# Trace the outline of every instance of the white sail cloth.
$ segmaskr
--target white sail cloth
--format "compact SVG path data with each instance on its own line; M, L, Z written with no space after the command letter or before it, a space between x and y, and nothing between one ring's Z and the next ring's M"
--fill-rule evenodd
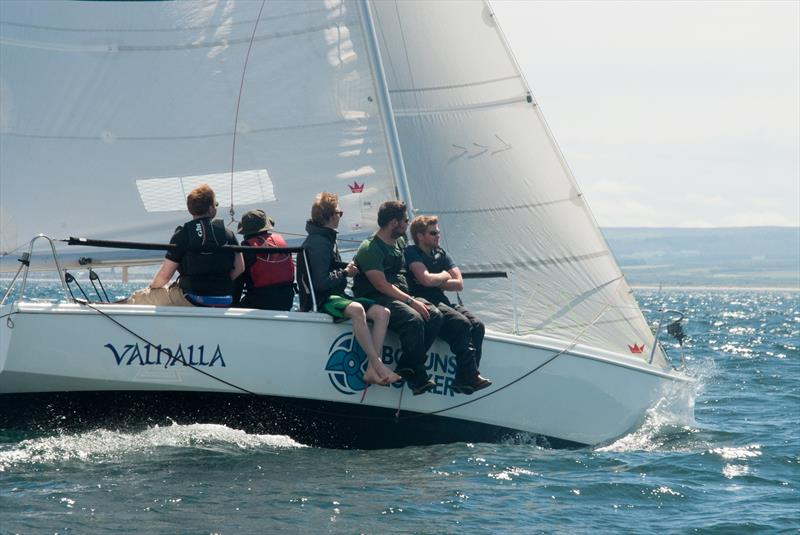
M634 353L649 359L652 335L526 85L488 6L482 2L444 1L431 2L386 1L372 3L383 62L401 144L412 200L417 214L439 214L444 246L464 271L503 271L513 275L515 296L509 279L469 280L463 297L469 308L479 313L492 327L507 332L514 329L512 312L514 300L519 308L519 334L535 333L627 354ZM655 359L664 365L660 348Z
M266 209L285 235L302 234L314 193L324 190L339 193L345 214L341 235L356 238L374 229L378 204L397 195L385 141L387 118L379 115L376 86L357 5L350 1L70 2L5 0L0 7L0 255L18 250L36 233L163 243L186 216L180 200L197 182L212 182L221 200L220 216L234 206L234 219L251 206ZM513 273L515 293L507 279L469 281L464 301L492 327L509 333L513 328L512 302L519 306L520 334L535 333L622 353L637 349L646 359L654 340L534 102L487 6L480 2L439 0L435 2L381 1L371 5L413 203L418 213L440 214L445 246L465 271L502 271Z
M339 194L345 214L341 234L363 235L373 227L379 203L395 196L374 89L356 5L335 0L264 2L231 0L180 2L80 2L3 0L0 11L0 254L16 250L40 232L60 238L68 235L150 242L166 242L175 226L186 220L185 195L195 184L210 182L218 194L220 216L230 222L229 206L235 206L235 219L252 206L262 208L277 221L277 229L289 235L303 233L314 194L324 189Z

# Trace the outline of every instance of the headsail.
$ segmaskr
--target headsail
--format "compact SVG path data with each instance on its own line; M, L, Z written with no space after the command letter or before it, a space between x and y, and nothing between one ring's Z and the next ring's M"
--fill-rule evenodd
M652 335L569 170L507 46L488 5L481 2L441 1L424 3L389 1L373 3L385 70L415 209L419 214L438 214L444 233L443 246L452 253L463 270L512 271L520 313L520 334L535 333L624 353L642 351L647 359L654 340ZM511 285L506 279L470 282L464 298L469 307L479 312L493 327L506 332L513 330ZM656 360L664 363L659 349Z
M0 3L0 220L2 228L1 254L16 250L39 232L60 238L70 235L138 241L165 242L174 228L186 220L185 193L197 183L212 182L220 202L219 215L229 221L228 206L234 205L236 218L251 207L265 208L285 235L303 234L314 193L325 189L339 194L345 214L341 234L360 236L373 229L379 202L395 196L371 74L356 4L335 0L269 2L221 0L206 2L32 2L11 0Z

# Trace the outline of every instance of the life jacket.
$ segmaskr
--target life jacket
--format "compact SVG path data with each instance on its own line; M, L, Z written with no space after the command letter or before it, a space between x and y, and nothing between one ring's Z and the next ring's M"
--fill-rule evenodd
M224 222L218 219L211 221L207 219L196 219L183 224L184 232L188 239L188 245L186 253L181 262L181 275L185 277L216 275L227 277L234 264L234 252L219 249L228 242Z
M290 254L284 253L257 253L255 261L249 268L249 274L254 288L260 288L273 285L290 283L294 282L294 263ZM273 233L266 236L258 235L245 239L242 245L257 247L287 247L285 240L278 234Z

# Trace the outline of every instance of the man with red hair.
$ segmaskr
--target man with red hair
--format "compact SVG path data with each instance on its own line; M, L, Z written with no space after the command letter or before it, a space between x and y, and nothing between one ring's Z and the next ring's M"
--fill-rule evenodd
M176 229L170 241L175 246L167 252L165 259L148 287L134 293L127 303L133 304L224 307L232 305L233 281L245 270L242 253L224 249L223 245L239 245L233 232L226 228L222 220L214 219L217 213L216 195L210 186L204 184L192 190L187 197L187 209L194 218ZM176 271L180 274L176 282L168 284Z

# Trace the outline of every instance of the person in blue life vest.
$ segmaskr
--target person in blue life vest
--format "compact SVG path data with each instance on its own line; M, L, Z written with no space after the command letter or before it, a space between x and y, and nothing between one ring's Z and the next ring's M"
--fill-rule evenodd
M294 298L294 265L291 254L243 251L245 270L235 281L234 306L248 308L289 311L292 307ZM242 245L253 247L288 247L282 235L273 231L274 222L263 210L255 209L244 213L238 226L238 232L243 235Z
M428 351L438 334L443 320L442 315L432 304L422 298L416 298L411 295L406 281L404 256L405 236L409 221L405 204L400 201L386 201L378 209L379 230L360 245L354 259L359 271L354 278L353 292L357 296L372 299L391 311L389 329L398 334L403 350L395 371L405 379L415 396L436 388L427 373L425 366Z
M214 219L217 213L216 195L210 186L203 184L192 190L187 197L187 209L194 218L176 229L170 241L175 247L168 251L162 264L148 287L135 292L127 302L132 304L227 307L233 303L234 280L244 271L244 261L241 253L225 249L223 245L239 245L233 232L226 228L222 220ZM169 284L176 270L179 274L177 282Z
M352 320L353 332L356 340L367 355L367 367L363 375L364 383L386 385L402 379L384 364L380 357L390 315L389 310L370 299L349 297L346 293L347 279L356 275L358 270L353 262L343 263L337 247L337 229L343 214L338 204L338 195L326 192L316 195L311 211L311 219L306 222L307 237L303 244L313 285L308 283L303 256L298 262L300 277L300 307L303 312L312 309L311 290L312 285L318 309L336 318L348 318ZM371 334L367 323L367 318L373 322Z
M408 283L412 295L424 298L436 306L443 316L443 322L439 336L449 344L456 357L457 367L454 381L452 387L454 391L468 395L491 385L491 381L481 376L479 370L485 328L482 322L462 305L451 303L444 291L463 292L463 279L459 269L453 260L440 246L440 231L437 217L421 215L416 217L411 224L410 231L414 244L405 248L405 257L409 272Z

